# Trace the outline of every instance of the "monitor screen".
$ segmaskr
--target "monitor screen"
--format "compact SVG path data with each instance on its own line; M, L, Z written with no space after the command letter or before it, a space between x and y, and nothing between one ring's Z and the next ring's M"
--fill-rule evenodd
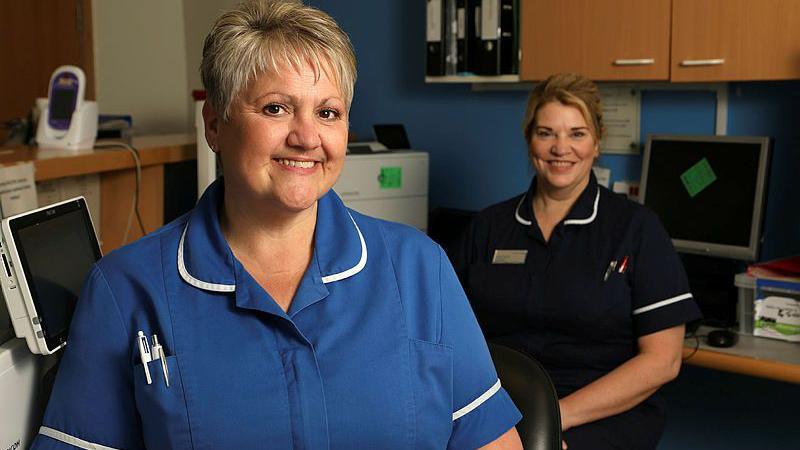
M753 261L757 256L768 156L768 138L752 137L690 136L649 136L645 152L640 200L657 213L679 251Z
M375 134L376 140L384 145L389 149L410 149L411 147L404 126L401 124L377 124L372 126Z
M56 213L57 209L43 211L44 215L38 214L12 224L12 231L28 285L41 323L44 336L49 348L57 347L60 341L65 339L72 316L83 282L91 267L100 258L100 252L84 202L80 207L67 205L65 212ZM50 217L45 214L49 211L54 211Z
M55 89L53 92L53 97L49 100L52 104L50 112L50 119L54 120L67 121L71 119L75 106L75 102L77 93L75 90Z

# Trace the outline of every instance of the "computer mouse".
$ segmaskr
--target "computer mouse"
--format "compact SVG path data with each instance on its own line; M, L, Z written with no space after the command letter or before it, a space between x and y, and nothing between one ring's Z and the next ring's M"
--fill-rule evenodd
M729 330L723 329L718 330L714 330L709 332L706 338L707 345L714 347L718 347L723 348L730 347L736 344L738 340L738 335L734 332Z

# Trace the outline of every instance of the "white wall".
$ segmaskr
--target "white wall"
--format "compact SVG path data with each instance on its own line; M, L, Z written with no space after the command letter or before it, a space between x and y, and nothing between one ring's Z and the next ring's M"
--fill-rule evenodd
M202 57L203 42L215 20L221 13L236 6L239 0L184 0L184 28L186 47L186 59L187 81L190 90L203 89L199 69Z
M94 0L93 5L93 20L96 93L100 113L132 115L136 134L156 134L193 130L193 111L190 107L190 88L187 81L187 58L184 28L184 0Z

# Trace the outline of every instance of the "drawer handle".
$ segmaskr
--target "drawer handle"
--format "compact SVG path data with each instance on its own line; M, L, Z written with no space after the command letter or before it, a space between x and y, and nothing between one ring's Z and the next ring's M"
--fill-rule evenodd
M704 66L721 65L725 63L725 59L702 59L700 60L685 60L681 61L680 66Z
M632 66L651 65L655 63L655 59L651 58L644 58L640 59L618 59L614 61L614 65L621 66Z

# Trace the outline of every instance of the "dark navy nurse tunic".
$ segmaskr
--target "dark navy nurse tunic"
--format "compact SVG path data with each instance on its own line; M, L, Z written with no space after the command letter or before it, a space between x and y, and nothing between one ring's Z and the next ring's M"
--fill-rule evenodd
M453 270L440 248L414 229L367 217L347 209L333 191L319 200L313 257L286 314L235 259L222 234L217 219L224 188L220 179L210 187L192 212L146 237L103 258L89 274L75 312L67 346L35 448L150 449L413 449L476 448L497 439L521 417L499 382L482 335ZM139 331L157 336L167 355L169 387L158 359L147 364L153 381L148 384L135 339Z
M700 312L691 295L684 270L667 234L653 212L597 184L592 173L589 183L565 218L553 230L549 242L545 241L534 217L531 200L536 188L536 178L527 193L488 208L476 216L454 261L458 273L486 336L528 351L544 365L553 380L559 396L564 397L608 373L637 354L637 338L700 318ZM571 450L614 448L654 448L661 434L664 419L663 402L657 393L628 412L569 430L564 435Z

